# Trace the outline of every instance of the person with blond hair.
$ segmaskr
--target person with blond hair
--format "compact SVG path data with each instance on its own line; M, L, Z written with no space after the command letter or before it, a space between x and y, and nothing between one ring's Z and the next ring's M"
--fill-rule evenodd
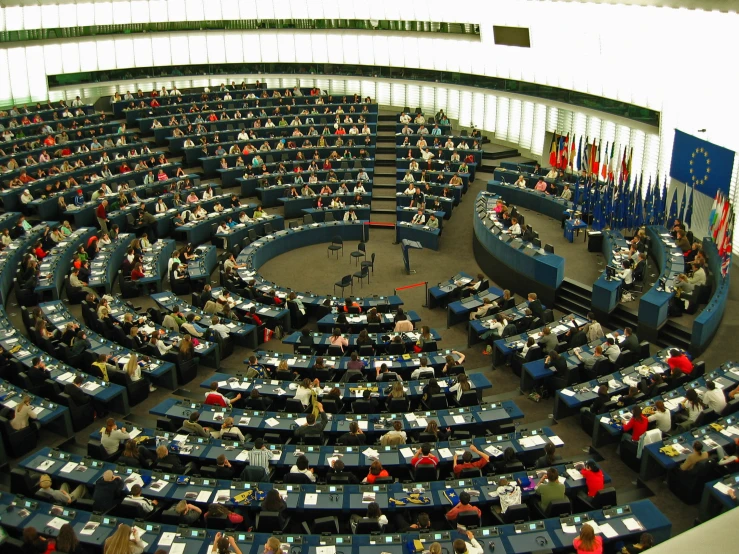
M146 545L141 539L136 528L132 529L129 525L122 523L115 532L109 538L105 540L103 554L142 554Z

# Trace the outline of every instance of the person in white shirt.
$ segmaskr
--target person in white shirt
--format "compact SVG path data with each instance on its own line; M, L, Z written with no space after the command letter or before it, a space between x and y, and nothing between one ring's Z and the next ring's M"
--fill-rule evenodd
M290 473L301 473L307 476L311 482L316 482L316 477L312 468L309 467L309 459L304 455L300 455L296 461L296 464L291 467Z
M467 536L470 542L467 542L461 539L456 539L453 544L454 554L483 554L483 548L476 539L472 531L469 530L464 532Z
M546 174L546 178L552 179L556 179L558 177L558 173L556 168L552 167L548 173Z
M702 400L708 409L712 409L716 414L720 416L727 404L723 390L717 387L714 381L706 381L706 387L707 391L702 395Z
M523 175L519 175L519 176L514 185L522 189L526 189L526 183L525 179Z
M415 195L415 185L411 182L410 182L407 189L404 192L405 196L406 195L412 196L414 193Z
M688 277L687 282L695 287L695 286L704 285L706 284L706 275L705 271L702 266L696 263L693 263L693 272L692 276Z
M229 328L227 326L220 322L220 320L217 316L213 316L211 322L210 329L217 331L220 335L224 339L228 337L230 332Z
M561 198L566 200L570 200L572 197L572 192L569 188L569 185L564 185L564 188L561 195Z
M665 434L671 430L672 420L670 411L666 409L662 400L655 401L654 413L648 417L648 422L655 422L657 428Z
M71 106L74 107L80 107L84 105L83 101L80 98L80 96L78 96L71 102Z
M346 221L356 221L359 219L358 218L355 212L354 208L350 208L344 215L343 220Z
M513 236L520 236L522 233L520 225L518 222L517 218L513 217L511 220L512 224L508 230L508 233Z
M423 150L421 154L422 158L426 161L429 161L435 157L433 153L427 148L428 149Z
M162 198L159 198L156 205L155 204L155 209L156 213L165 213L168 209Z
M424 355L420 360L420 366L413 371L411 375L411 380L418 380L422 378L428 378L433 377L435 372L434 368L428 365L428 358Z
M611 337L608 337L606 343L603 344L603 353L612 363L616 362L621 352L619 346L615 344L615 339Z
M622 264L622 269L617 272L618 277L622 279L625 285L630 285L633 281L633 272L631 268L630 264L628 260L624 260Z
M401 113L400 117L399 119L400 123L407 124L411 122L411 116L405 113Z
M403 179L404 182L413 183L416 181L410 171L406 171L406 173Z
M307 408L311 401L313 393L313 389L320 386L320 382L316 379L312 381L306 378L299 385L295 392L294 398L299 399L303 406Z
M366 193L366 191L362 183L363 182L356 182L358 183L354 186L353 193L356 194L362 194Z
M411 223L417 225L423 225L425 222L425 216L423 212L423 210L419 209L412 219Z
M137 505L146 514L153 512L157 504L157 500L150 500L147 498L141 496L141 486L138 484L134 484L131 489L131 494L125 498L123 502L126 504L132 504Z

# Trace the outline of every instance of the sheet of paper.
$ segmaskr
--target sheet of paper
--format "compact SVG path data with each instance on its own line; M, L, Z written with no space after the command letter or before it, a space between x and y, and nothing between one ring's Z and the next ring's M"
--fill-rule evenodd
M421 427L426 428L428 424L426 419L424 418L416 418L416 422L418 427Z
M566 470L567 473L569 477L573 480L578 481L583 479L583 477L581 473L577 470L573 468L571 468Z
M186 543L173 543L170 548L169 553L170 554L184 554L186 545Z
M577 529L576 526L563 523L562 526L562 531L567 534L573 534L577 533Z
M336 554L336 547L332 545L330 546L326 546L316 547L316 554Z
M179 434L175 436L173 440L175 442L186 442L188 435L183 434Z
M307 419L303 417L304 418L297 418L295 421L295 422L298 426L302 426L306 424L307 423Z
M129 431L129 433L130 439L134 439L139 436L142 432L142 430L137 428L134 428Z
M201 502L203 503L208 502L211 496L211 491L205 490L204 491L200 491L197 497L197 502Z
M66 520L56 517L47 522L47 526L48 526L58 530L65 524L68 523Z
M609 523L601 523L599 525L601 533L607 538L615 538L618 534Z
M313 506L317 505L318 494L314 493L307 493L304 497L304 505L307 506Z
M214 502L220 504L224 504L228 503L232 495L231 489L223 489L217 491Z
M79 463L75 462L69 462L63 466L60 471L62 473L69 473L71 472L78 467Z
M36 406L32 408L33 413L38 416L39 415L44 411L44 408L43 408L39 406Z
M638 531L643 529L640 523L634 518L624 518L623 522L627 529L632 532Z
M171 546L177 534L173 532L164 532L161 536L157 544L160 546Z
M442 448L438 450L439 456L443 458L451 458L454 456L453 455L452 451L448 448Z
M244 450L243 450L237 455L236 460L242 462L247 460L248 458L248 451Z
M269 427L273 427L279 424L279 421L273 417L270 418L265 421L265 422Z
M453 421L458 424L463 424L465 423L465 419L463 415L457 415L453 416Z
M503 452L495 446L493 445L488 445L484 450L494 457L498 457L503 455Z
M158 492L163 490L169 483L167 481L159 479L149 484L150 489Z
M714 488L720 492L726 495L728 495L731 488L725 484L721 482L718 482L714 484Z
M564 388L566 389L561 389L561 393L566 396L574 396L577 394L572 390L568 389Z
M368 421L364 420L361 420L357 422L359 426L359 427L362 431L366 431L368 428Z
M54 460L46 460L37 466L37 470L42 472L46 472L49 468L53 466L54 462Z
M414 454L412 449L407 447L400 449L400 453L405 457L408 458L412 458Z
M561 438L560 439L557 435L549 436L549 440L556 446L560 446L564 445L564 443Z
M522 447L526 448L530 448L534 446L534 444L533 440L529 437L527 437L519 439L519 443Z
M99 527L99 523L90 521L90 522L86 523L82 530L80 531L80 535L86 535L88 536L94 534L95 530Z
M416 421L416 417L414 413L407 413L409 414L405 414L406 420L410 422L412 422Z
M378 452L372 448L367 448L362 452L365 456L370 457L378 457Z

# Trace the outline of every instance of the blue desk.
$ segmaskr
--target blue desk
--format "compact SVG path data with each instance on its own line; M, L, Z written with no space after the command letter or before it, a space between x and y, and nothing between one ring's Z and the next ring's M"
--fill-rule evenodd
M699 518L702 523L720 514L737 507L739 504L725 493L718 490L715 485L721 484L733 488L735 492L739 487L739 473L735 473L716 480L711 481L705 484L699 508Z
M488 215L493 210L498 197L489 193L483 192L478 195L475 204L475 213L473 217L474 237L473 250L477 261L484 273L502 287L524 296L531 292L535 292L544 304L553 305L555 301L555 294L564 279L565 259L554 254L548 254L528 243L500 232Z
M287 219L303 216L303 210L317 207L318 196L306 196L292 197L282 196L277 199L279 203L284 205L284 214ZM333 197L337 196L346 203L353 203L355 195L325 195L320 198L324 208L328 208ZM371 192L362 194L362 203L369 205L371 202Z
M430 171L438 171L445 170L462 175L466 174L469 175L469 183L474 182L477 168L482 158L482 153L478 150L464 150L459 152L461 161L469 154L474 154L479 161L471 162L467 163L468 171L459 172L461 162L450 162L449 166L445 166L445 162L449 160L452 152L448 150L441 150L442 154L442 158L432 158ZM404 170L409 170L411 160L407 157L410 150L414 155L414 158L418 161L421 168L428 168L428 162L423 162L420 149L414 147L410 148L396 147L396 168ZM440 150L431 150L436 154Z
M70 272L72 257L79 245L87 245L88 239L96 233L96 229L83 228L77 230L49 251L39 265L41 276L35 290L41 299L50 297L55 300L61 298L61 292L66 277Z
M47 224L39 224L29 230L16 239L12 241L8 247L0 251L0 304L4 306L9 302L8 296L11 289L18 270L18 267L23 257L36 241L41 239L47 227ZM57 225L59 222L48 222L49 227Z
M728 426L737 426L737 417L733 415L720 418L715 422L727 429L728 436L716 431L710 426L705 426L682 433L645 446L642 454L640 472L640 477L645 480L651 479L667 472L680 465L691 451L693 442L700 440L704 445L704 452L711 452L717 449L706 443L707 438L723 448L730 442L734 441L739 435L735 435L728 431ZM671 457L660 451L661 448L668 445L676 445L687 450L677 456Z
M450 297L454 297L459 289L473 281L473 277L463 272L460 272L449 280L439 283L437 286L429 288L427 302L429 308L433 308L439 305L445 305Z
M365 313L354 315L346 314L348 324L342 324L346 325L354 331L358 331L367 328L367 317ZM331 313L318 320L318 328L320 332L329 333L336 327L337 313ZM395 326L393 314L381 314L382 321L380 325L386 330L392 330ZM414 327L421 321L421 317L414 311L410 310L406 312L407 319L413 323Z
M202 285L208 284L211 275L218 264L216 247L212 245L201 245L195 249L194 253L196 257L188 261L187 273L191 282L198 282L203 281Z
M90 266L91 274L88 282L88 286L96 290L104 289L105 293L110 294L118 271L121 266L127 250L135 235L127 233L120 233L114 242L113 240L109 245L101 245L95 259L91 261Z
M418 207L396 207L396 220L399 222L411 222L413 218L418 212ZM446 211L437 211L429 209L427 204L427 209L424 210L424 214L427 224L431 213L435 216L438 223L439 232L443 230L443 221Z
M452 302L447 305L447 328L462 321L469 322L470 315L474 309L475 311L484 304L484 300L488 299L492 302L495 302L503 297L503 291L495 287L491 286L486 290L470 296L462 300Z
M222 212L209 212L207 219L191 221L175 228L174 232L176 237L184 235L184 241L194 245L198 245L211 240L215 234L219 223L226 220L228 217L232 217L234 221L238 221L238 216L241 211L252 217L257 204L249 204L233 209L226 209Z
M369 338L373 341L378 349L386 349L391 342L394 336L401 336L407 350L420 338L420 332L407 332L405 333L388 333L384 334L376 333L368 334ZM322 351L326 351L330 345L331 333L313 333L314 349ZM283 343L294 345L297 351L301 334L298 330L283 339ZM349 345L344 349L346 354L358 348L356 342L359 334L346 335ZM430 332L434 340L438 342L441 341L441 335L435 330L431 328Z
M657 263L660 276L653 286L640 297L638 314L639 324L639 332L643 340L656 341L660 329L667 321L669 304L674 295L675 278L684 271L684 258L682 252L675 244L665 227L649 225L646 229L651 245L650 252Z
M144 289L141 293L145 293L148 286L151 284L156 291L161 291L164 278L167 274L168 262L176 248L176 242L172 239L160 239L152 244L150 248L143 251L143 260L145 276L134 283Z
M226 233L218 232L214 232L212 240L213 244L230 251L241 244L247 236L256 235L262 236L270 234L271 232L284 230L284 219L281 215L267 214L264 217L255 219L252 223L238 223ZM231 210L231 216L236 222L239 213L243 210L239 209Z
M425 206L431 208L437 199L439 200L440 210L444 212L444 219L450 219L453 209L455 201L453 197L438 196L431 194L427 194L425 197ZM402 192L396 192L396 206L403 208L409 207L412 200L411 196L406 195Z
M419 432L425 429L427 420L434 419L444 428L449 427L453 430L472 429L480 430L485 427L506 423L510 423L512 419L522 418L523 414L512 401L448 410L428 411L412 414L387 414L388 421L400 420L406 432ZM260 436L267 432L293 436L297 420L305 415L280 412L262 412L232 408L228 413L240 427L242 426L255 436ZM371 416L350 414L345 415L339 414L329 420L324 430L325 435L335 436L348 432L350 421L358 421L363 431L369 435L376 436L388 431L384 420L377 419ZM181 424L193 410L191 402L183 402L170 398L151 408L149 413L161 417L167 417ZM219 429L224 416L223 408L206 405L198 406L201 425ZM533 451L542 451L544 444L528 448ZM248 423L241 423L243 417L248 418ZM545 429L547 435L553 434L551 430Z
M703 249L707 256L710 273L710 281L706 283L712 285L712 292L708 304L695 319L692 328L690 351L696 355L702 353L710 343L718 328L723 316L729 294L730 274L723 276L721 269L722 259L718 254L717 246L711 238L703 238Z
M406 239L419 242L425 248L438 251L440 246L440 239L441 229L431 229L425 226L416 225L406 222L399 222L396 226L396 242L399 243Z
M446 195L454 199L454 206L458 205L461 201L463 193L466 192L463 185L452 185L447 182L439 182L435 180L432 180L427 191L425 185L421 186L425 194L429 193L434 195L441 196ZM396 181L396 193L404 193L408 187L409 183L399 178ZM420 186L423 184L417 181L415 184ZM420 177L420 173L419 175L414 175L414 177Z
M232 291L229 291L232 302L230 302L231 307L239 314L239 317L247 315L252 307L254 307L259 318L265 324L271 329L275 328L277 324L281 324L284 329L291 329L291 321L289 309L280 306L264 304L257 301L244 298ZM223 290L227 290L223 287L215 287L211 290L214 299L219 298ZM257 336L257 342L262 342L259 336Z
M301 173L288 173L284 175L274 172L266 174L250 175L244 171L245 175L236 177L233 186L241 186L241 197L253 197L260 190L266 190L276 187L282 187L287 191L292 186L302 188L303 184L307 183L311 174ZM338 182L329 181L329 170L321 170L314 172L318 182L308 185L312 188L319 187L314 191L318 192L326 183L335 191L342 183L347 183L347 188L352 191L360 173L364 171L368 177L362 181L366 190L371 190L374 176L374 168L358 169L342 170ZM276 206L276 199L286 194L283 193L265 200L274 201ZM303 183L295 182L298 176L303 179Z
M38 416L37 420L42 427L47 428L64 437L69 438L74 435L70 413L67 407L47 400L38 398L37 396L0 378L0 393L4 398L0 403L4 408L13 409L21 402L24 396L29 396L31 399L31 405Z
M333 214L333 221L343 220L345 214L347 214L350 207L354 208L358 220L363 221L370 221L371 206L367 205L348 205L344 208L310 208L301 210L303 215L310 215L314 222L325 223L327 214Z
M199 309L194 307L169 291L149 295L161 307L170 313L175 306L179 306L182 312L186 316L191 312L202 318L195 323L202 327L209 327L211 319L213 314L206 313ZM229 327L229 333L237 343L248 348L256 349L258 344L257 329L255 325L243 323L220 317L223 324Z
M487 191L495 194L501 197L507 204L528 209L555 219L557 221L562 221L566 214L566 211L573 209L574 205L572 202L538 191L531 189L522 189L512 184L505 184L495 180L487 182Z
M592 305L595 315L606 316L615 310L620 301L620 295L623 281L619 278L608 279L605 268L598 279L593 283L592 294ZM607 266L621 267L621 262L628 257L629 244L623 237L620 231L614 230L592 231L590 234L603 234L602 250Z

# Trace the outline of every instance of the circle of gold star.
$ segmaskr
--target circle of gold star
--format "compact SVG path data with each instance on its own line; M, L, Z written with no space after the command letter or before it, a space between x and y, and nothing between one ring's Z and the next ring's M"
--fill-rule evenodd
M705 148L699 147L692 153L690 162L689 160L691 179L693 185L700 185L704 184L708 181L710 172L711 171L710 164L711 161ZM704 166L702 171L698 170L697 165L703 162ZM702 177L698 176L703 173Z

